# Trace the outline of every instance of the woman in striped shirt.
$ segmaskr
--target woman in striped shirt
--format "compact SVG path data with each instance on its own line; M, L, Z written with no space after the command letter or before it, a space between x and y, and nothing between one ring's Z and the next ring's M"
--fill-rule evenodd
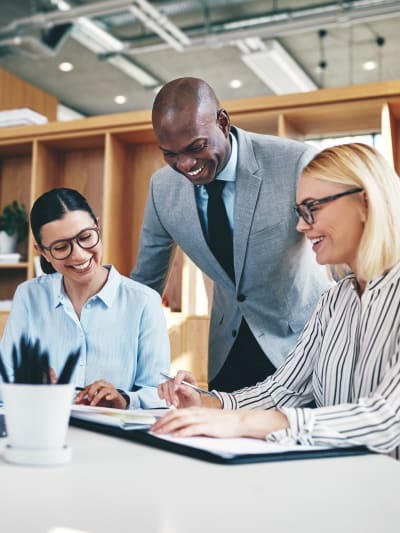
M331 266L341 280L325 293L287 360L272 376L254 386L228 393L214 391L214 397L202 396L180 382L184 380L195 383L193 375L180 371L173 382L166 382L159 386L159 396L177 407L196 407L192 409L174 410L153 426L155 432L184 436L199 434L221 437L245 436L266 439L277 442L335 446L365 445L372 450L400 457L400 180L379 152L363 144L353 143L325 149L316 156L304 170L298 185L296 210L299 217L297 227L310 241L318 263ZM316 408L305 407L314 401Z

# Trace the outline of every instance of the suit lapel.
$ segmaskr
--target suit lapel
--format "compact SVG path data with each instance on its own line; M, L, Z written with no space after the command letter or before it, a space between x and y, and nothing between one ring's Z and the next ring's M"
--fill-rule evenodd
M235 267L236 285L239 282L242 272L244 264L250 230L254 216L255 211L261 185L261 180L256 174L258 170L258 165L254 155L252 146L250 142L240 130L236 130L238 141L238 163L236 185L234 219L234 247Z

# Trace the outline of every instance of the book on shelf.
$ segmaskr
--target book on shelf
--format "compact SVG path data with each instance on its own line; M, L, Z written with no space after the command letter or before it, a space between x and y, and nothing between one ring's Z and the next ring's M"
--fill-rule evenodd
M0 127L9 127L27 125L44 124L48 122L48 118L46 116L39 113L29 108L18 108L8 110L0 111Z

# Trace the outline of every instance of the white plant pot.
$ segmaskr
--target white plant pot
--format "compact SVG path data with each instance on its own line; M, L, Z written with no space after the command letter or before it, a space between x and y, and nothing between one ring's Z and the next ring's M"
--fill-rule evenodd
M4 254L13 253L16 251L17 239L17 233L14 234L10 236L4 231L0 231L0 253Z
M34 385L10 383L1 383L8 440L4 455L5 460L12 463L43 465L51 465L62 464L70 460L71 450L65 443L74 389L74 384L54 385Z

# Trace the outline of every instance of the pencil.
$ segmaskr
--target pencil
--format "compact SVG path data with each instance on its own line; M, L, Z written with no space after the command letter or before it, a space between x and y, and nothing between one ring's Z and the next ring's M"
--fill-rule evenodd
M181 384L189 387L201 394L204 394L209 396L213 396L215 395L211 392L205 389L203 389L195 385L183 380ZM175 377L170 375L166 373L160 372L161 376L171 381L174 381Z

